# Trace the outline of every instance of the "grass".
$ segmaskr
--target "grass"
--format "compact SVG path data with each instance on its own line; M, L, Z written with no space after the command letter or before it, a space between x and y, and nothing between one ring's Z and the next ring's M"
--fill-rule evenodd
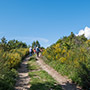
M50 60L52 61L47 60L44 56L42 58L46 64L47 64L53 68L60 74L63 76L67 75L68 77L70 74L71 67L69 70L66 65L67 64L61 64L60 61L56 60Z
M28 69L31 70L38 70L40 68L36 63L36 58L35 57L31 57L28 63Z
M31 79L30 82L31 85L30 90L62 90L60 85L58 85L58 84L48 73L43 70L37 65L36 60L34 57L32 57L29 62L28 65L29 71L30 69L29 75Z

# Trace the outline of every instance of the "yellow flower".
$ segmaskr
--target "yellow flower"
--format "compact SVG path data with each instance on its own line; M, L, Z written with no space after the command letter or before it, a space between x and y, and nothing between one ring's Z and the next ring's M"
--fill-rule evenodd
M64 57L62 57L59 59L62 63L66 61L66 58Z
M60 57L60 55L58 53L56 56L56 59L59 59Z

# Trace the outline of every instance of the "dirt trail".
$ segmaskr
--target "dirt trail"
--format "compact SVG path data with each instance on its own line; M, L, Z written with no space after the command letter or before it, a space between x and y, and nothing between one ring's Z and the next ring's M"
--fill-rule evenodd
M79 87L71 82L71 80L64 76L62 76L56 71L52 68L46 64L45 63L42 59L39 58L38 57L36 62L38 63L38 66L39 64L41 68L47 72L49 73L47 74L49 74L62 86L63 90L81 90L80 87ZM24 59L20 66L19 70L18 68L19 76L19 77L17 81L15 86L15 90L29 90L30 88L30 83L29 85L30 79L30 78L28 75L29 70L28 72L27 68L27 63L30 58L31 57L26 57L28 58Z
M25 58L21 64L19 70L18 68L19 78L17 81L15 86L15 90L29 90L30 86L29 81L30 83L30 77L28 76L27 63L30 58L31 57L26 57L28 58Z
M41 68L47 72L49 73L47 74L49 74L61 85L64 90L81 90L83 89L79 89L81 88L71 82L71 80L64 76L62 76L56 71L52 68L46 64L45 64L43 60L39 58L37 58L37 60L38 66L39 64Z

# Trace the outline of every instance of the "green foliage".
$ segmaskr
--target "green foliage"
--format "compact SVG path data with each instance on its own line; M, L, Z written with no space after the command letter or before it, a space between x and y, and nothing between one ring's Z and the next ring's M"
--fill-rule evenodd
M27 48L27 45L25 43L21 42L20 42L17 40L10 40L7 45L11 48L9 49L21 48Z
M20 42L22 41L15 40L11 40L7 42L6 38L4 36L1 40L0 44L0 48L4 50L5 51L10 51L11 49L22 48L27 48L27 47L26 43Z
M14 69L10 69L12 70L7 69L7 71L6 69L2 75L0 75L1 76L0 79L0 90L14 90L14 87L13 87L15 83L15 79L17 76L17 71Z
M2 44L6 44L7 42L6 38L4 37L2 37L1 42Z
M17 40L11 40L7 42L6 43L6 39L4 37L1 39L0 48L0 90L14 90L14 85L16 81L16 79L18 75L16 70L20 63L23 58L29 53L29 49L25 47L27 46L23 43L22 42L18 42Z
M58 85L56 81L46 72L42 70L38 64L37 65L36 60L33 56L31 59L30 57L30 60L28 64L29 70L30 70L29 75L31 79L30 78L30 83L31 85L30 90L62 90L60 85Z
M83 87L83 88L88 90L90 87L90 47L89 43L90 45L90 40L86 40L88 39L84 37L84 35L79 36L75 36L71 31L71 35L67 37L63 37L63 38L58 40L55 44L52 45L45 50L44 50L43 54L48 60L47 62L55 69L60 73L63 75L67 75L68 77L72 79L72 81L78 84Z
M39 41L35 41L37 42L33 41L32 46L32 48L39 47L40 49L40 45Z

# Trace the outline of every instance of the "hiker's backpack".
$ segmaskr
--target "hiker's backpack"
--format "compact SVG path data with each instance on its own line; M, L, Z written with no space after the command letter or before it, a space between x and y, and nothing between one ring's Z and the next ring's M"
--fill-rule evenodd
M39 52L39 48L36 48L36 52Z

